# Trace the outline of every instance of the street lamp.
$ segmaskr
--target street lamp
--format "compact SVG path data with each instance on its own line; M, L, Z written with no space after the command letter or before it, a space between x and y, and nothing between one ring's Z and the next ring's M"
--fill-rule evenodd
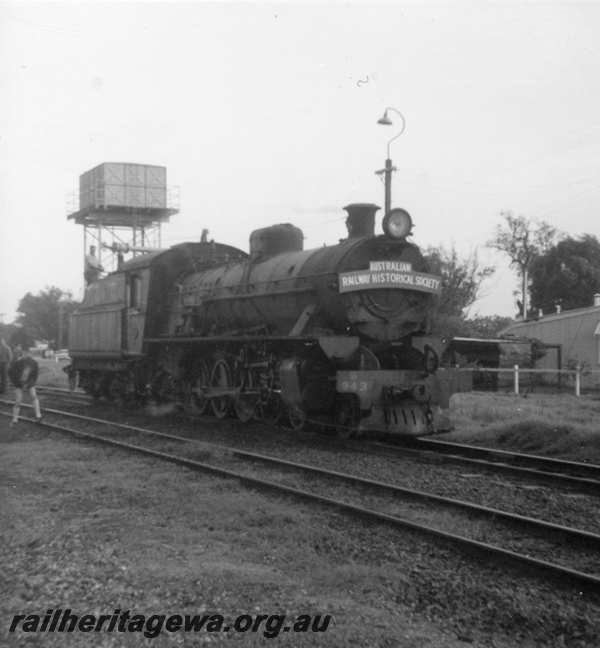
M379 175L384 174L385 194L385 216L391 211L391 180L392 174L396 169L392 164L390 149L392 142L394 141L404 132L406 124L405 119L401 112L392 107L386 107L384 114L376 123L387 126L392 126L393 122L388 115L388 111L392 111L398 115L402 122L401 130L390 139L387 144L387 158L385 162L385 168L376 172Z

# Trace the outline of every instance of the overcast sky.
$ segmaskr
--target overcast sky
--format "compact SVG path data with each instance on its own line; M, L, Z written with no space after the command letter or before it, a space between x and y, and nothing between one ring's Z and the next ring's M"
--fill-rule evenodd
M198 239L205 226L213 239L246 249L251 229L279 222L291 222L304 229L306 249L334 242L345 235L343 206L352 201L383 203L383 186L374 171L383 166L388 139L398 131L375 123L388 105L405 114L406 132L392 144L392 158L398 169L393 182L393 205L408 208L416 225L414 239L420 245L455 244L463 255L479 247L481 260L499 267L470 313L513 315L516 279L501 256L484 247L503 209L546 221L570 234L599 233L600 174L600 4L487 3L303 4L50 3L0 2L0 313L11 322L21 296L53 284L82 297L82 230L67 219L66 195L77 190L79 174L107 160L167 165L169 185L179 185L181 210L163 230L164 244Z

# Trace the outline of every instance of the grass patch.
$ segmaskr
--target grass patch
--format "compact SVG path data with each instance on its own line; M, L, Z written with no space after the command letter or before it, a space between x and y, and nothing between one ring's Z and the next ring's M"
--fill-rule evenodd
M494 446L542 454L557 455L573 459L600 463L600 401L584 396L579 398L566 394L530 394L526 396L518 396L511 394L472 393L453 395L451 405L451 417L455 428L453 432L443 435L445 439L469 443Z
M559 443L571 436L572 430L566 426L552 426L544 422L537 423L530 421L524 421L508 426L506 430L499 433L498 440L501 444L512 445L518 445L522 448L532 450Z

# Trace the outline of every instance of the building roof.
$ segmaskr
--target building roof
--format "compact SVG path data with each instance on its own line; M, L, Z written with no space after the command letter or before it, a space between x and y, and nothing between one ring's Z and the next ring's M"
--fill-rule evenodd
M559 313L554 313L535 318L531 318L524 321L515 321L503 329L499 334L503 335L510 331L520 327L528 326L565 319L572 317L580 317L588 315L597 314L600 318L600 306L588 306L588 307L566 310Z

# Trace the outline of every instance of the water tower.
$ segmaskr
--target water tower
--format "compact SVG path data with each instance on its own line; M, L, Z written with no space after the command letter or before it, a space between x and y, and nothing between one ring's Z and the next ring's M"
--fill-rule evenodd
M84 259L92 245L96 248L96 257L106 272L115 271L119 262L140 254L154 251L161 248L161 225L178 211L178 197L173 189L167 189L166 167L140 164L106 162L80 175L78 209L67 216L77 224L83 225L83 249Z

